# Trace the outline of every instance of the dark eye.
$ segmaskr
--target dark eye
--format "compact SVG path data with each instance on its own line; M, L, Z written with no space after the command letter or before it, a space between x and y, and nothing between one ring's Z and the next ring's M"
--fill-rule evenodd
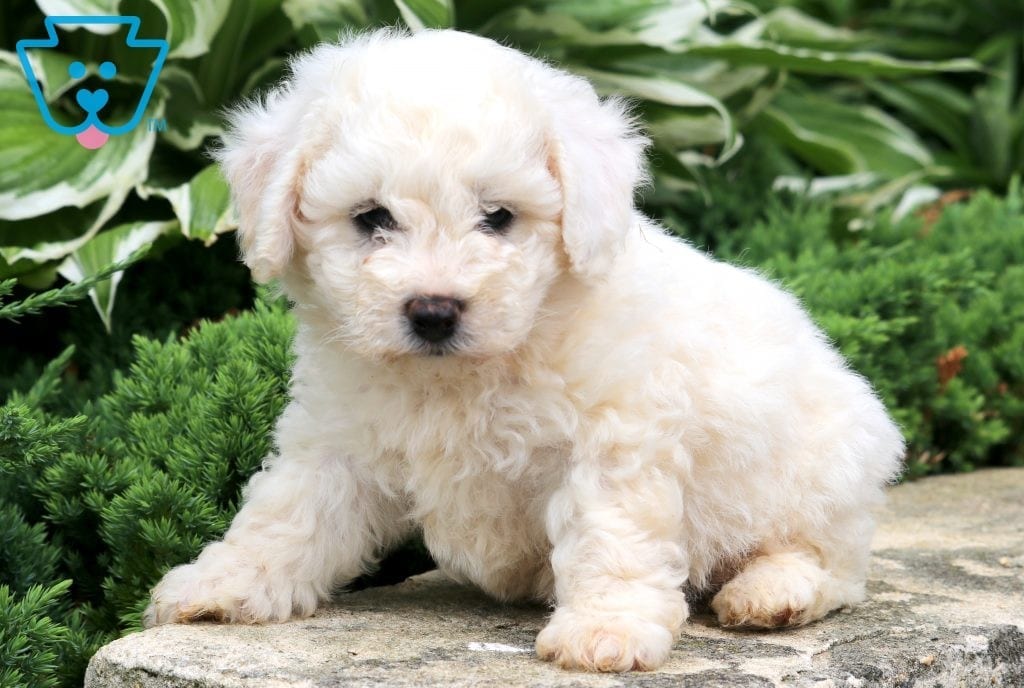
M496 233L502 233L508 229L514 219L513 213L504 207L500 207L493 211L485 213L481 225L485 230Z
M371 236L381 229L390 230L397 228L397 223L389 211L385 207L376 206L353 216L354 223L361 233Z

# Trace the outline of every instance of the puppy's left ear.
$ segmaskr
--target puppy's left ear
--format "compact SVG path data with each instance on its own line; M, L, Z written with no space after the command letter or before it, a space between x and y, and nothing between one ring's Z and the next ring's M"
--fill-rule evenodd
M589 83L578 77L560 73L553 79L548 74L547 102L551 104L551 133L549 137L549 167L561 185L563 198L562 239L574 273L585 279L598 279L607 272L621 249L633 221L635 188L644 180L643 157L648 140L640 134L624 103L614 98L601 100Z

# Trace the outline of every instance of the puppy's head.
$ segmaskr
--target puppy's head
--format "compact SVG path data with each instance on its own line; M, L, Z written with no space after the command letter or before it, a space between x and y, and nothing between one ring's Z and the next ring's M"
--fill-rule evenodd
M392 357L413 354L460 354L478 357L510 352L524 342L541 314L550 286L568 273L585 282L600 279L610 268L632 223L633 193L641 175L644 143L619 101L600 100L587 82L483 38L451 31L428 31L413 35L379 32L317 49L293 62L291 79L264 100L237 109L219 157L239 211L242 255L259 281L280 276L294 300L313 307L335 337L365 356Z

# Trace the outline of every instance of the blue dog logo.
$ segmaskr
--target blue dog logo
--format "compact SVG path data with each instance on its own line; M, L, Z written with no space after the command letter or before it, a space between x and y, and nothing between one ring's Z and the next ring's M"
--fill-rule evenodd
M123 134L135 128L142 118L169 50L168 41L161 39L138 39L137 34L141 23L139 17L129 16L52 16L45 19L44 24L48 37L44 39L24 39L17 42L16 47L22 66L40 112L46 124L54 131L63 135L74 135L82 146L89 149L97 149L104 145L110 136ZM56 121L50 111L28 57L27 50L33 48L54 48L59 44L56 29L57 24L89 25L94 24L122 24L128 27L126 42L129 48L156 48L158 52L141 97L131 117L126 123L116 126L104 123L100 118L100 113L109 101L109 93L103 87L92 90L80 87L75 94L75 100L85 113L85 118L78 125L64 126ZM99 65L98 71L100 78L109 81L117 75L117 66L108 60ZM78 80L85 78L88 69L82 62L76 61L70 64L68 71L71 78Z

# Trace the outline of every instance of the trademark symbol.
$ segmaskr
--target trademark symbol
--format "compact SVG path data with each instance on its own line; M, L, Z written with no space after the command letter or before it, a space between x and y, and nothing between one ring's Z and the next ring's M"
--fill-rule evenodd
M165 132L167 128L166 118L147 118L147 127L148 131L157 132Z

